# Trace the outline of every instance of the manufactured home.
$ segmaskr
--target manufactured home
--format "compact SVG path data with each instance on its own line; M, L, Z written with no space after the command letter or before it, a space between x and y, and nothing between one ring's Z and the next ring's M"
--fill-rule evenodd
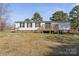
M70 30L71 26L70 27L70 22L66 21L61 21L63 22L58 21L60 22L52 21L16 21L15 24L15 28L16 30L20 30L24 31L22 30L31 31L35 31L41 29L39 30L48 31L53 31L66 30L66 31Z

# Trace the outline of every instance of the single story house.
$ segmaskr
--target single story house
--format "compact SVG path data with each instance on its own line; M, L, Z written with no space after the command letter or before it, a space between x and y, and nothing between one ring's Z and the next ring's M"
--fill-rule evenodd
M62 30L70 30L71 29L70 22L66 21L61 21L63 22L57 21L59 22L53 21L16 21L15 24L15 29L18 30L30 30L28 31L32 30L30 31L34 30L32 31L36 30L40 30L38 29L45 30L49 30L53 31Z

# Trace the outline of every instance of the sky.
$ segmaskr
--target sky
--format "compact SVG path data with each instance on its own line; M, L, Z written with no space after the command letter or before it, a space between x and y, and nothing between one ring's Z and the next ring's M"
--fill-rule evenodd
M34 13L37 12L39 12L41 16L42 16L44 21L49 21L49 19L52 15L54 13L57 11L64 11L65 13L69 13L72 9L74 6L79 5L76 3L77 4L73 3L15 3L13 4L9 4L9 10L11 11L10 14L10 18L12 22L19 21L23 21L27 18L31 18L30 19L32 18Z

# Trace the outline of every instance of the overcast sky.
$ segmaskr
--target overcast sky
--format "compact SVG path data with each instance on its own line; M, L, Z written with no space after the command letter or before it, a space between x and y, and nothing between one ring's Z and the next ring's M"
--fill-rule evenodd
M49 16L50 18L54 12L60 10L65 11L63 12L69 13L72 8L77 5L79 4L71 3L24 3L26 4L22 3L24 4L20 3L22 4L18 3L16 4L11 4L10 3L9 8L11 11L10 15L12 16L10 16L12 21L14 22L15 21L21 21L27 18L32 18L32 17L35 12L39 12L43 18L43 20L49 20Z

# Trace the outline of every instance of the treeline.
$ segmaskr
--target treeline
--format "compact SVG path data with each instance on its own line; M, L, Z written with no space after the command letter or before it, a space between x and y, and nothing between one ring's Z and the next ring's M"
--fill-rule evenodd
M79 30L79 5L78 5L73 8L72 9L69 13L65 13L64 11L57 11L50 16L52 17L48 18L52 21L69 21L71 24L71 28L75 30ZM28 18L24 20L26 21L43 21L43 17L37 12L36 11L31 19Z

